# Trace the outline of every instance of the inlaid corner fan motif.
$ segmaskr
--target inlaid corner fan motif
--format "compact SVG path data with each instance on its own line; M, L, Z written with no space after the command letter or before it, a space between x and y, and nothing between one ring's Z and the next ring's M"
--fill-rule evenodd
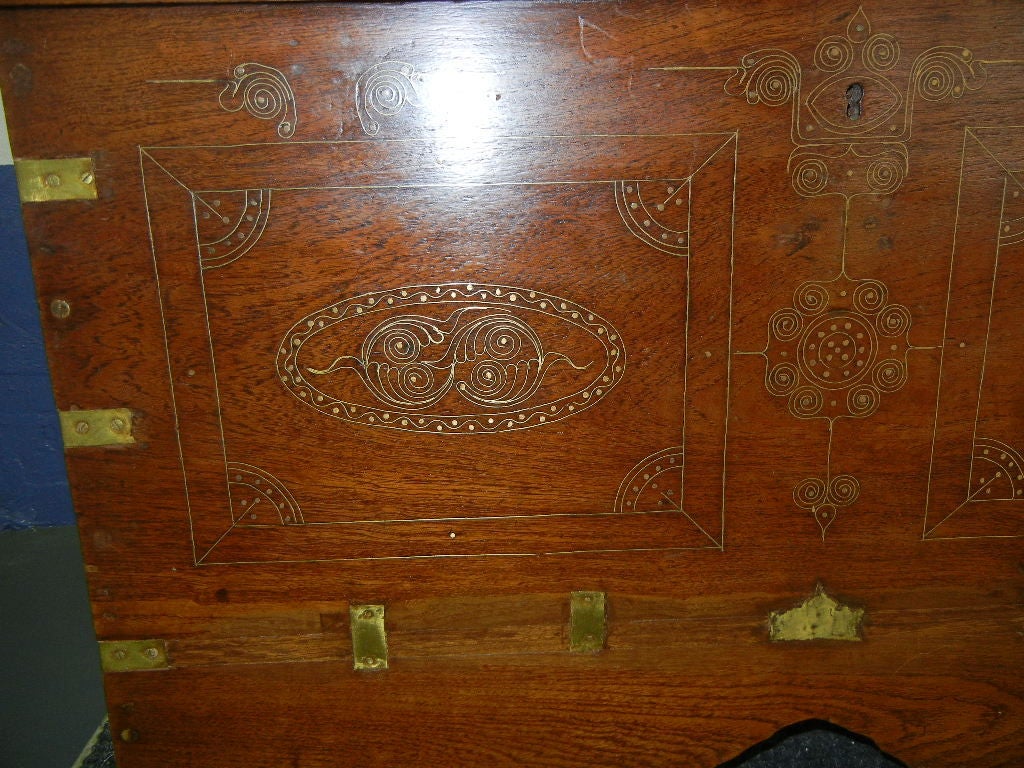
M735 133L681 135L502 139L503 170L474 177L469 159L485 150L451 139L347 142L341 155L329 143L144 148L141 157L197 564L723 548L731 308L733 202L737 146ZM414 97L415 71L405 64L384 62L360 79L360 120L372 137L392 102L396 110ZM528 231L536 211L573 210L572 227ZM468 218L493 233L487 242L461 234ZM452 157L458 178L440 178L433 157ZM383 183L373 168L402 167L402 184ZM404 244L410 216L419 222L411 245Z

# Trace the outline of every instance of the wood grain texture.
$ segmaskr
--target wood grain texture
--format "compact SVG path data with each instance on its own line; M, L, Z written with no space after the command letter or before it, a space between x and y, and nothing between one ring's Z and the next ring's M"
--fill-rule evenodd
M15 157L93 156L99 199L23 208L58 408L135 408L135 447L66 452L100 639L166 639L171 670L107 676L108 697L123 766L517 765L716 765L792 721L819 716L865 734L913 766L1016 766L1024 757L1021 432L1019 381L1024 106L1016 95L1024 67L1021 7L1010 2L898 4L694 3L303 5L0 10L0 79ZM769 643L768 614L800 603L819 584L866 615L860 642ZM386 605L391 669L376 675L352 671L348 604ZM575 589L607 592L608 648L594 657L568 653L568 596ZM431 353L429 371L401 366L416 343ZM492 388L514 358L520 389ZM863 86L858 120L848 117L848 89ZM385 358L406 384L371 375ZM71 303L67 319L48 314L55 297Z

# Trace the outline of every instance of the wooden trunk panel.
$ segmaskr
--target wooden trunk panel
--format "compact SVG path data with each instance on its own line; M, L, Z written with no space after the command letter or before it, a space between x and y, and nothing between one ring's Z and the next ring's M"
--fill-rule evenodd
M1020 330L1023 15L1014 3L839 6L817 3L719 7L652 4L302 5L0 10L1 83L16 158L93 156L99 199L24 206L58 408L133 407L136 445L67 451L99 638L166 640L173 670L107 675L121 765L570 764L582 752L594 765L716 764L794 720L819 716L867 734L912 765L1016 765L1024 756L1021 660L1022 413L1017 385ZM817 584L866 614L860 642L770 643L767 617L812 595ZM392 668L376 675L353 672L348 605L385 603ZM608 648L594 657L568 654L568 593L583 588L608 592ZM851 85L864 89L858 120L847 113ZM57 297L73 307L66 319L48 312Z

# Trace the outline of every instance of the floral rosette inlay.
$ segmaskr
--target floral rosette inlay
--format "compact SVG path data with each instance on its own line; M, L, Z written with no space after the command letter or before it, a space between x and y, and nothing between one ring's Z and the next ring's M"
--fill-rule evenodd
M790 412L798 418L868 417L878 409L883 394L898 391L907 381L907 353L910 347L907 337L911 323L911 312L903 305L888 302L888 291L884 284L875 280L857 280L841 275L832 281L803 283L795 292L793 306L777 311L769 320L769 339L766 351L766 387L771 394L787 399Z

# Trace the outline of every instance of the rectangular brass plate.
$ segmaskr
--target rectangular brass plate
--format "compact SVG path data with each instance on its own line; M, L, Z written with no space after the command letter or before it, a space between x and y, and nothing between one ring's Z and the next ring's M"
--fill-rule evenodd
M14 163L21 202L40 202L66 200L85 200L97 198L97 193L93 161L91 157L55 159L16 159Z
M350 614L354 669L378 671L388 669L388 651L384 621L384 605L359 605L350 607Z
M115 409L63 411L59 412L63 440L65 448L89 446L98 446L131 444L136 443L132 431L132 410L125 408L113 408Z
M135 640L131 641L103 641L99 643L102 668L104 672L121 672L162 669L167 668L169 664L166 651L166 644L161 640Z
M570 651L577 653L591 653L598 652L604 648L607 633L606 624L606 597L604 592L575 592L571 594L570 609Z

